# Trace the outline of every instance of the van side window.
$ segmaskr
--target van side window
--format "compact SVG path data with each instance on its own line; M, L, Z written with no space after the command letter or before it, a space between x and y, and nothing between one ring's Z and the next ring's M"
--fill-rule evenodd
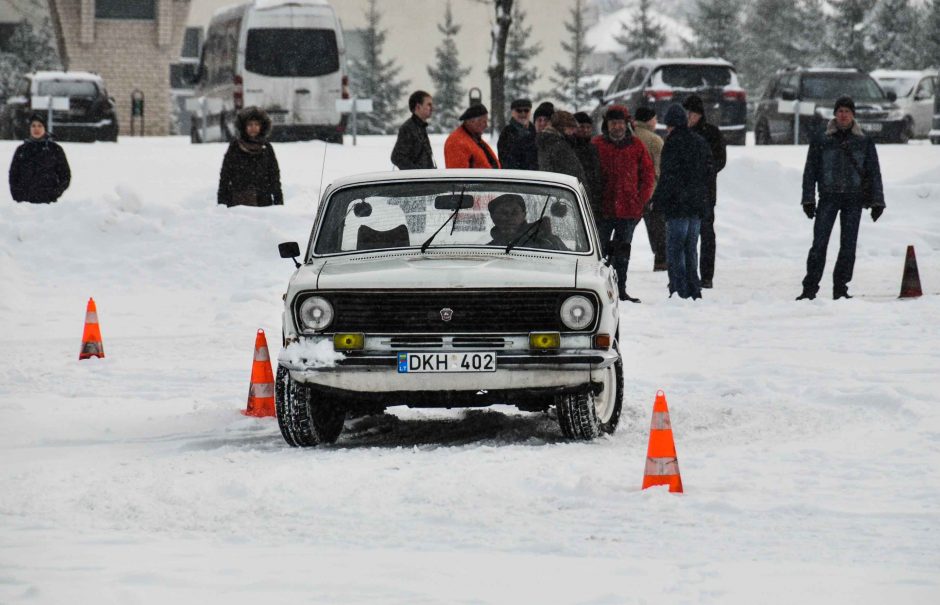
M630 89L634 89L640 87L643 83L647 76L649 72L648 68L642 67L637 67L631 79L626 87Z

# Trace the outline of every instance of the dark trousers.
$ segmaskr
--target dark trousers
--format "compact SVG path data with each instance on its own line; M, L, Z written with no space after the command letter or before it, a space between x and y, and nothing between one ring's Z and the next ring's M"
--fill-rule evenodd
M654 266L661 266L665 264L667 259L666 248L666 223L664 214L662 212L651 210L649 204L646 205L643 216L650 244L654 257Z
M833 274L833 288L834 294L845 292L848 284L852 279L856 254L857 239L862 209L858 200L852 197L839 196L827 199L820 199L815 215L813 243L807 258L807 271L803 281L803 292L814 294L818 291L820 281L824 271L827 249L830 237L837 215L840 222L840 243L838 255Z
M701 245L700 266L701 280L709 282L713 280L715 267L716 243L716 239L714 227L715 215L715 207L711 206L706 209L706 213L701 222Z
M633 236L638 220L634 219L602 218L598 226L599 233L605 257L609 260L617 275L619 292L624 294L626 286L626 277L630 259Z
M701 291L700 282L697 274L698 262L697 247L701 222L699 218L684 217L669 219L667 223L667 241L669 285L670 295L674 292L683 298L691 298L696 299L701 297Z

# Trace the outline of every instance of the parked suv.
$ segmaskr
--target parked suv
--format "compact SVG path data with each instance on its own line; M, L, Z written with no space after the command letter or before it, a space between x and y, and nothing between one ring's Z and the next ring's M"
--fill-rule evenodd
M876 70L870 74L885 91L892 91L896 94L898 107L904 112L905 128L904 135L908 138L926 138L930 130L934 111L934 101L938 82L936 70L914 71L888 70Z
M640 107L648 107L655 110L659 119L658 132L664 135L666 127L661 124L667 108L674 103L681 103L690 95L698 95L704 100L707 121L717 126L723 133L726 143L740 145L745 144L747 106L745 90L740 86L734 66L730 62L720 59L673 58L669 59L638 59L630 62L619 71L601 98L599 106L593 112L595 127L598 132L608 106L615 104L624 105L633 113Z
M4 138L23 139L28 137L28 118L35 111L47 116L47 109L34 109L34 96L69 97L69 110L53 110L51 130L57 140L78 141L117 141L118 125L115 110L115 102L108 95L103 79L96 74L85 72L37 72L23 76L14 95L10 97L0 111L0 129Z
M780 70L772 77L757 106L754 119L756 144L793 143L796 111L799 112L799 143L807 143L814 136L825 131L828 122L832 119L835 100L843 96L850 96L856 104L856 120L864 132L879 142L906 143L904 112L895 104L896 96L893 91L885 92L872 77L858 69L834 68L808 68L796 67Z

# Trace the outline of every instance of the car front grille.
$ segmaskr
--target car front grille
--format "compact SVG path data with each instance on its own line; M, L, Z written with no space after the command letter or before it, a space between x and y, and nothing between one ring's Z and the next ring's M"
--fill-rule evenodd
M295 313L305 298L314 295L321 296L330 301L334 308L334 318L329 332L361 332L377 334L484 334L527 333L533 331L573 332L561 323L559 312L562 302L571 295L581 294L593 302L596 317L598 301L591 291L544 289L518 289L514 290L445 290L307 292L295 297ZM460 342L453 342L454 346L473 347L495 343L480 343L478 339L470 338ZM593 324L582 332L594 330Z

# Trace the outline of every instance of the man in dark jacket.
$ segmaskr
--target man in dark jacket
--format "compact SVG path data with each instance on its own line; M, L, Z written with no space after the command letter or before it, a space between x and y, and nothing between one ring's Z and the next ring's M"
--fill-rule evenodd
M511 104L511 120L501 132L497 144L497 150L501 166L506 169L538 170L538 163L535 126L530 122L531 100L522 98L513 100Z
M870 208L872 220L876 222L885 209L882 181L877 151L872 140L864 134L855 120L855 103L850 97L841 97L834 104L834 118L829 122L824 136L817 137L810 143L803 178L802 208L808 218L815 219L813 243L807 258L807 271L802 283L803 289L797 300L815 298L824 269L829 238L837 216L840 220L840 247L833 274L833 299L852 298L848 293L848 284L852 279L861 213L863 208ZM819 194L818 209L815 201L817 185Z
M660 177L652 198L653 208L665 214L670 297L674 291L682 298L701 299L701 289L698 276L697 242L702 219L709 203L709 184L713 176L711 154L708 143L688 127L687 117L681 105L673 104L668 108L664 120L668 133L662 150Z
M408 105L412 115L400 126L396 142L391 155L391 162L401 170L420 169L435 169L432 150L427 132L428 121L433 111L433 100L430 94L421 90L417 90L409 98Z
M9 181L11 196L16 202L50 203L56 201L69 186L71 177L69 164L62 148L52 140L47 132L45 119L39 114L33 114L29 120L30 137L16 149L9 171Z
M259 107L251 106L240 111L236 117L238 137L231 142L223 160L216 202L230 207L235 205L258 206L282 205L283 201L278 162L273 150L267 139L271 131L272 123L267 113Z
M579 126L572 142L575 153L582 166L586 180L584 184L588 194L595 220L599 220L601 216L602 179L600 165L600 161L597 148L591 142L593 135L593 123L590 116L584 112L576 112L574 117Z
M586 183L586 178L580 162L573 148L574 136L577 129L577 123L571 113L564 111L555 111L550 125L537 135L538 161L538 170L566 174L578 178L582 183Z
M726 163L726 152L724 139L719 129L706 121L704 103L698 95L691 95L684 101L683 106L688 113L688 122L691 130L705 139L711 149L713 172L709 186L709 203L701 224L701 288L711 288L713 283L716 248L716 238L714 229L715 213L715 208L717 200L717 173L723 169Z

